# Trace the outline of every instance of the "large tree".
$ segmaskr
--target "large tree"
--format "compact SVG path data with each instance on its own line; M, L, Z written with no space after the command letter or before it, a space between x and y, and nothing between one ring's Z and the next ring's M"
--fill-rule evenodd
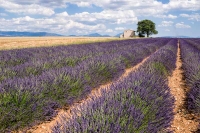
M148 38L150 36L148 35L157 34L158 34L158 32L155 28L155 23L150 20L146 20L148 19L140 21L139 21L137 25L138 25L137 32L139 32L140 35L145 35L146 34Z

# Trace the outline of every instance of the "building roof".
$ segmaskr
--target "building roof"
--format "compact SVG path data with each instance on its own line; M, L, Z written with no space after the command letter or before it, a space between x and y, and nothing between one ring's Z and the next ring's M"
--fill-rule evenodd
M135 31L133 30L127 29L129 30L123 30L126 31Z

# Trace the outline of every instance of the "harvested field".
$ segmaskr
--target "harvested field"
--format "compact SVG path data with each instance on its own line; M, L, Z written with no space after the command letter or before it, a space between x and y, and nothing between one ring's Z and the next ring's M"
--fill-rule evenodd
M9 49L17 49L24 48L37 47L41 47L54 46L61 45L78 44L88 43L99 42L103 42L115 40L122 40L122 39L111 37L0 37L0 50Z

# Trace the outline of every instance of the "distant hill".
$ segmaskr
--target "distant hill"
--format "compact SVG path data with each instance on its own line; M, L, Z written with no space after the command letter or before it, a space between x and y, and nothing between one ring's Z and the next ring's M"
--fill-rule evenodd
M158 38L177 38L179 37L171 36L162 36L160 37Z
M122 33L120 33L118 34L113 37L120 37L121 34L124 34Z
M83 35L86 37L110 37L112 36L106 35L102 35L98 33L91 33L93 34Z
M69 37L76 37L76 35L69 35Z
M93 33L91 34L86 35L84 36L95 37L100 37L102 36L98 33Z
M102 35L102 37L112 37L109 35Z
M178 38L192 38L189 36L178 36Z
M192 38L189 36L161 36L164 38Z
M63 36L58 34L53 33L41 32L25 32L11 31L0 31L0 37L33 37L48 36Z

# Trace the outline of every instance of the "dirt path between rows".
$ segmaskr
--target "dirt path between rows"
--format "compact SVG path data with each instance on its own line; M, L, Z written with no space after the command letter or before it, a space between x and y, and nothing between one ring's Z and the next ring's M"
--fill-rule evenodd
M189 90L189 89L186 85L183 75L183 70L181 69L182 65L181 57L180 52L179 41L178 43L178 50L177 55L176 68L173 72L172 76L168 78L170 90L171 90L171 94L173 95L175 99L174 112L174 119L172 123L171 128L172 129L174 133L192 133L198 129L198 124L199 124L194 118L194 114L188 114L184 106L185 104L186 94Z
M70 109L75 108L81 107L79 106L87 102L90 102L91 98L91 96L96 95L94 96L100 97L101 95L100 90L107 89L105 90L109 90L109 89L111 85L116 83L119 82L125 78L132 72L136 71L150 56L149 56L147 57L141 62L135 66L127 69L125 71L122 75L117 81L108 83L92 90L90 94L86 97L87 98L83 100L78 103L75 103L73 106L69 107L69 109L67 111L62 109L58 111L58 115L54 118L53 119L52 121L43 123L40 125L33 127L29 130L26 132L37 133L52 133L51 128L55 126L56 124L61 122L61 118L65 117L66 119L70 119L71 116Z

